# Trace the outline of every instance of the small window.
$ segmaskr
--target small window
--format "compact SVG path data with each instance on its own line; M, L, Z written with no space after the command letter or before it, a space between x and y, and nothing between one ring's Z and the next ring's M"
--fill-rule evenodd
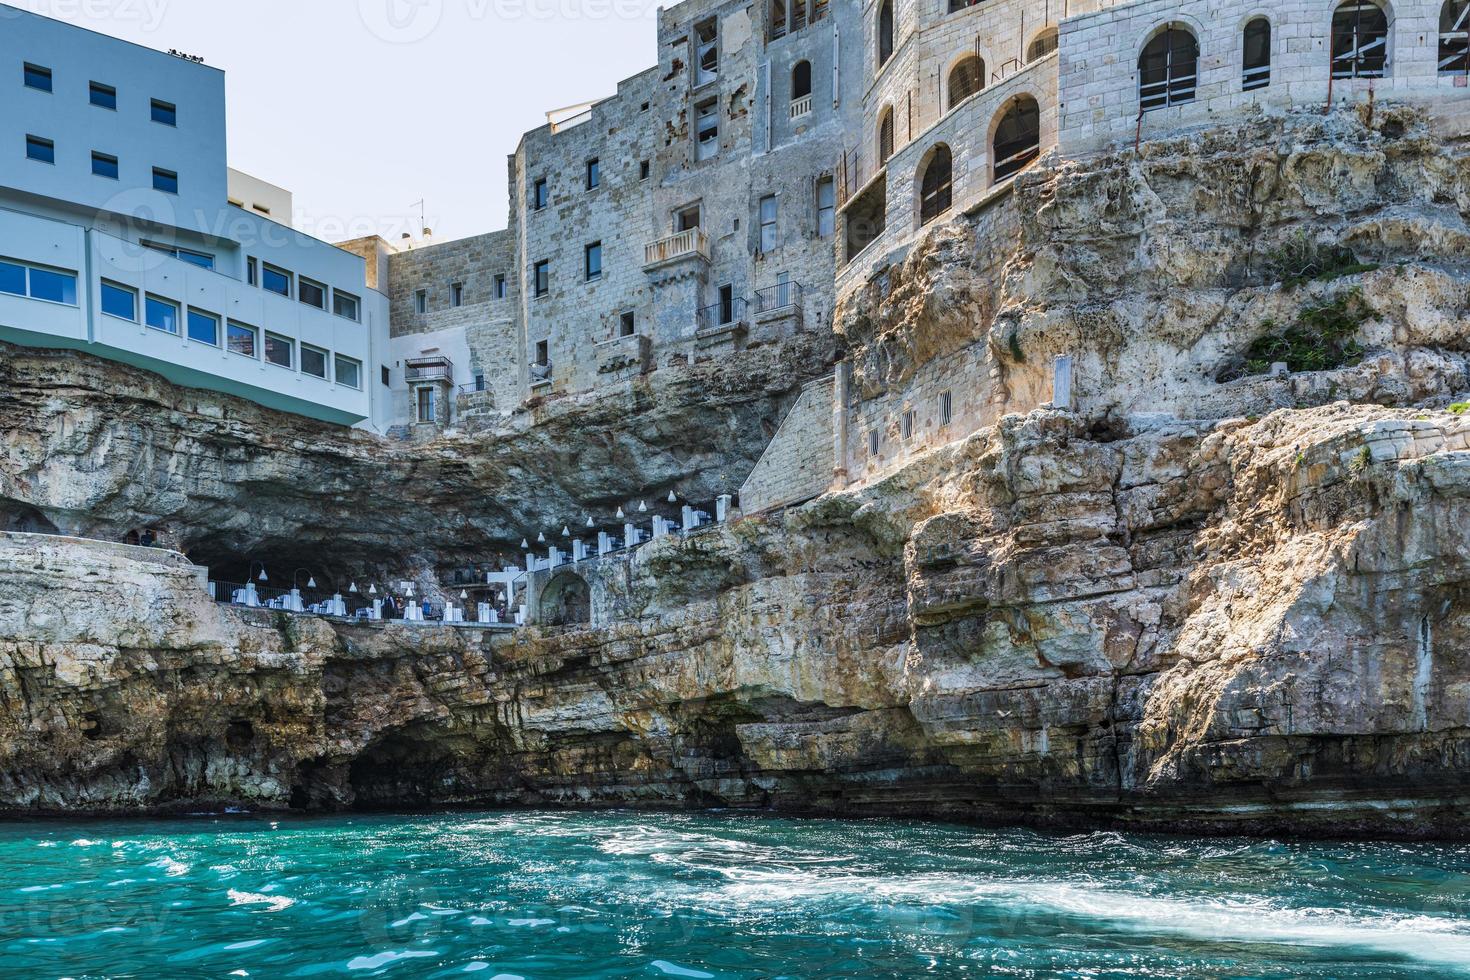
M495 299L505 299L507 296L507 283L505 275L499 274L494 277L494 290L493 294Z
M585 246L585 275L587 281L594 281L602 278L602 244L598 241Z
M1269 21L1263 17L1254 19L1245 26L1243 41L1243 70L1242 87L1244 91L1252 91L1267 87L1271 84L1271 26Z
M1441 75L1463 76L1470 72L1470 0L1445 0L1441 8L1438 59L1438 70Z
M893 110L889 107L883 110L881 115L878 136L878 157L880 166L885 165L895 151L895 127Z
M916 416L914 410L907 410L902 417L902 436L904 441L909 441L913 438L915 431Z
M540 298L549 294L549 261L543 260L534 265L534 281L535 295Z
M265 339L265 360L269 363L286 368L294 368L294 343L291 339L275 334L267 332Z
M91 105L114 111L117 109L117 93L115 87L92 81L89 86L89 96Z
M600 164L599 159L595 158L587 162L586 167L586 186L587 190L594 190L600 187Z
M333 295L333 310L336 315L354 321L360 321L360 306L358 298L354 295L334 290Z
M132 322L137 321L137 292L129 288L104 281L101 285L101 309L104 314Z
M169 301L152 296L147 296L145 303L145 322L148 327L172 334L177 334L179 329L179 309L177 305Z
M28 159L49 164L55 164L55 144L51 140L35 136L27 135L26 140L26 155Z
M29 296L34 299L67 305L77 305L77 277L71 273L33 267L29 267Z
M535 181L533 186L532 205L535 210L539 211L545 209L549 203L549 192L548 183L546 178L540 178Z
M381 384L385 387L391 387L391 369L386 365L382 365L380 368L380 376Z
M427 296L427 290L421 289L415 292L414 297L414 305L415 313L421 315L426 314L428 309Z
M464 287L462 283L453 283L451 286L451 306L457 308L463 306L464 291Z
M829 175L819 179L816 186L817 229L819 237L831 237L835 232L835 181L833 176Z
M247 284L251 286L256 286L259 284L258 263L254 257L247 257Z
M719 103L717 99L710 99L696 106L696 123L697 159L704 160L717 155L719 148Z
M950 72L948 84L949 94L948 106L950 110L984 89L985 67L983 60L977 56L971 55L961 60Z
M151 103L151 117L154 122L170 126L177 126L177 109L174 104L155 99Z
M792 75L792 90L791 97L793 102L809 98L813 95L812 82L812 67L810 62L803 60L794 67Z
M153 168L153 186L155 190L170 194L179 194L179 179L177 173L159 168Z
M922 177L920 200L920 213L921 223L926 225L950 209L952 202L952 154L948 146L940 144L933 153Z
M303 304L324 311L326 307L326 286L301 277L298 284L298 299Z
M206 253L198 252L182 248L174 249L175 256L180 260L203 269L213 270L215 266L214 257Z
M877 36L877 64L880 69L891 59L894 52L895 40L895 25L894 12L892 0L884 0L879 12Z
M257 341L258 333L256 328L231 321L228 325L227 334L227 346L231 352L254 359L257 355Z
M324 350L303 343L301 347L301 372L311 376L323 379L327 379L328 352Z
M953 417L953 403L951 391L945 391L940 395L939 402L939 423L940 427L947 427L952 423Z
M880 434L877 430L869 431L868 438L868 454L870 458L877 458L881 447L881 438Z
M269 265L263 265L262 285L264 289L288 298L291 296L291 273Z
M630 337L634 335L636 330L636 324L635 313L631 311L627 311L622 313L620 317L619 332L619 337Z
M542 367L549 366L549 341L542 340L538 342L536 346L536 365Z
M361 362L338 354L335 359L335 379L337 383L356 389L361 389Z
M762 254L772 253L776 250L778 242L778 204L776 196L770 195L761 199L759 206L760 232L759 249Z
M434 389L429 387L421 387L416 390L417 413L416 418L418 423L432 423L436 421L435 410Z
M675 233L687 231L701 227L701 209L699 205L695 205L676 212L675 218Z
M26 87L47 92L53 92L53 80L52 71L48 68L25 63L23 69L24 83Z
M1059 49L1059 31L1054 27L1046 29L1036 38L1032 42L1027 51L1027 62L1033 62L1050 55Z
M650 161L644 160L640 162L639 180L642 181L649 179L651 171L651 166Z
M210 314L190 309L187 316L188 339L214 346L218 346L219 322L218 318Z
M695 42L695 86L703 85L714 80L718 76L719 64L718 21L714 17L694 26Z

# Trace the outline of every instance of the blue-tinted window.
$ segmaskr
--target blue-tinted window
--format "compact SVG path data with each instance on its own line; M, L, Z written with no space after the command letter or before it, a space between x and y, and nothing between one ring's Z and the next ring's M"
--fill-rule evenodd
M51 93L53 87L52 73L50 69L26 63L24 67L24 83L27 87Z
M361 362L338 355L335 360L335 382L354 388L361 389Z
M51 140L27 135L26 140L26 155L28 159L53 164L55 160L55 149L54 144Z
M593 159L587 162L586 169L586 185L588 190L597 189L600 185L600 163L598 159Z
M294 342L289 339L267 332L265 340L265 358L267 362L281 367L290 368L294 366Z
M585 271L586 279L590 281L601 278L602 272L602 244L598 242L585 246Z
M175 304L149 296L145 301L146 315L146 322L148 326L170 333L177 333L179 326L178 319L179 313L178 308Z
M179 189L179 183L177 173L159 168L153 168L153 186L155 190L176 195Z
M76 287L78 283L74 274L36 268L29 269L30 293L31 298L70 305L76 305L77 301Z
M117 110L117 95L115 87L96 82L91 82L89 87L90 101L92 105L111 110Z
M263 288L289 298L291 294L291 283L290 274L267 265L263 267L262 280Z
M191 309L188 313L187 321L188 335L189 339L218 347L219 340L218 336L219 322L214 316Z
M178 259L201 268L211 270L215 268L214 256L204 253L195 252L184 249L178 249L175 254Z
M131 321L136 321L137 317L136 308L136 295L135 291L104 282L101 288L101 303L103 313L109 315Z
M252 358L256 358L257 332L255 328L232 322L228 326L228 350Z
M334 290L333 295L334 311L336 315L355 321L359 320L359 303L358 298L349 294Z
M549 202L549 197L548 184L546 178L535 180L533 192L533 207L537 210L545 209Z
M23 266L7 262L0 261L0 293L7 293L22 296L26 295L26 270Z
M94 175L117 180L119 176L119 162L116 156L95 152L92 155L92 171Z
M324 380L327 376L327 352L304 344L301 349L301 372Z
M171 126L177 126L177 110L175 105L155 99L151 101L151 115L152 121Z

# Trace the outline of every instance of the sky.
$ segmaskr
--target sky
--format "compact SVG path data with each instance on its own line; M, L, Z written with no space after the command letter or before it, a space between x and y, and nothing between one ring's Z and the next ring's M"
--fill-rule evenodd
M6 0L14 5L164 51L176 49L227 71L229 165L294 192L297 227L333 242L377 232L394 242L406 231L418 231L419 200L437 241L501 230L506 225L507 160L524 132L544 124L546 111L615 94L617 82L656 64L657 0Z

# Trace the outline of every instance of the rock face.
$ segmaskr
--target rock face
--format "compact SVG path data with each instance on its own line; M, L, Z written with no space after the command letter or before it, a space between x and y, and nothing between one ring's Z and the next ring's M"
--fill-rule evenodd
M0 809L13 812L436 805L713 805L843 814L898 814L1171 830L1461 836L1470 778L1470 421L1449 406L1467 389L1470 181L1458 141L1436 136L1435 121L1399 111L1271 121L1025 176L1012 200L943 225L837 311L860 397L881 397L941 357L993 364L997 423L858 488L651 547L628 567L611 627L514 633L352 625L212 606L188 567L153 553L29 535L0 539ZM803 378L791 364L828 365L833 341L811 338L588 399L542 406L486 430L407 448L313 426L68 355L7 350L0 364L0 496L12 521L100 535L162 522L199 561L268 548L288 557L334 550L344 565L434 570L481 558L552 519L669 489L710 497L739 482ZM1045 364L1063 352L1079 363L1077 411L1030 410L1049 396ZM1278 357L1299 362L1282 378L1258 361Z

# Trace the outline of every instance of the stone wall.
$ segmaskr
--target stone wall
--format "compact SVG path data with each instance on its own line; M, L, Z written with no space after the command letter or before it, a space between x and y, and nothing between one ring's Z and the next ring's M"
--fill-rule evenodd
M833 416L834 378L829 378L807 384L739 493L740 509L748 515L808 500L825 493L833 484Z

